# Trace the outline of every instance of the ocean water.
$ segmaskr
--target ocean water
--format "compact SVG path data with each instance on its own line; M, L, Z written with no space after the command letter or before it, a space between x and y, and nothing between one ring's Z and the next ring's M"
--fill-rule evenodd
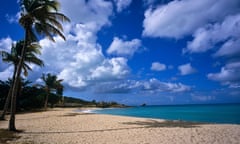
M240 104L216 104L214 105L184 105L162 106L149 106L141 107L121 108L117 108L105 109L95 110L94 113L107 114L116 115L129 116L138 117L149 118L160 119L175 120L192 121L196 122L217 123L238 124L240 124Z

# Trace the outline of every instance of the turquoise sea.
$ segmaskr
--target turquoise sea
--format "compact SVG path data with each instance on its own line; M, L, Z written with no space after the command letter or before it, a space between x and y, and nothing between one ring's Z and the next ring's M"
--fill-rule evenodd
M160 119L175 120L192 121L196 122L217 123L239 124L240 124L240 104L214 104L209 105L182 105L160 106L149 106L141 107L121 108L117 108L105 109L95 110L94 113L107 114L116 115L129 116L138 117L149 118Z

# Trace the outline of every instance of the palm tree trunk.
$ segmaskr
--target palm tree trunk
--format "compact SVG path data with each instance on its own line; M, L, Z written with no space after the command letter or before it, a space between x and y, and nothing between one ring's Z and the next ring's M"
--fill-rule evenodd
M44 105L44 109L47 110L48 102L49 93L47 89L47 92Z
M28 43L28 38L29 32L28 34L28 29L26 29L24 45L22 49L21 54L20 60L17 67L15 78L13 84L11 99L11 106L10 117L8 130L11 131L16 131L15 122L16 105L16 101L18 90L18 85L20 80L20 76L22 69L25 55Z
M14 80L15 82L16 68L18 66L14 65L14 72L12 78L12 83L11 83L7 98L5 102L3 111L0 118L1 120L5 120L5 116L8 108L9 106L10 101L12 93L13 85Z
M19 82L19 80L16 80L18 79L16 75L16 79L15 82L14 83L14 84L11 97L11 109L10 113L9 128L8 126L9 131L16 131L15 122L16 105L17 91L17 86Z

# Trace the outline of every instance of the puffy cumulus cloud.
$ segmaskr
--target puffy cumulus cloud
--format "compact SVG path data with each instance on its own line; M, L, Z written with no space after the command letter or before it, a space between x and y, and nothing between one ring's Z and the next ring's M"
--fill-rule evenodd
M162 82L154 78L142 83L142 90L146 91L161 92L185 92L190 90L192 88L189 86L185 85L181 83L170 83Z
M240 86L240 74L239 76L240 70L240 62L233 62L231 63L230 63L221 68L221 71L218 73L210 73L206 76L211 80L212 80L220 82L225 85L227 85L231 88L239 88Z
M101 84L96 87L95 90L96 93L159 93L163 92L172 93L179 93L189 91L191 90L191 87L183 84L181 83L174 83L162 82L157 79L153 78L152 79L143 81L131 80L119 81L104 83Z
M13 72L13 67L11 66L9 67L8 67L2 70L0 70L0 80L3 80L4 81L8 79L8 78L12 78Z
M150 8L146 10L145 14L145 18L143 24L144 29L143 34L144 36L155 37L183 38L183 36L190 35L195 32L195 30L209 23L219 21L223 21L224 17L235 13L240 11L239 4L240 6L240 0L199 0L184 0L180 1L174 0L165 5L162 5L156 8Z
M181 65L177 68L179 69L181 75L188 75L196 72L197 70L196 69L192 67L190 63L186 63L188 64Z
M151 68L151 70L156 71L162 71L166 70L166 65L158 62L153 62Z
M115 2L117 7L117 11L120 12L124 9L126 8L131 4L132 0L114 0L114 2Z
M108 17L112 15L113 7L112 2L103 0L87 0L89 1L83 0L71 0L71 2L70 2L67 0L60 0L61 6L61 12L63 13L70 18L72 23L77 23L90 24L95 27L96 31L100 29L103 25L110 24Z
M11 49L12 44L14 41L9 37L5 38L0 39L0 48L1 52L2 50L6 51L10 51Z
M9 37L5 38L0 39L0 71L1 77L8 78L9 75L7 74L6 76L6 73L8 73L6 69L9 65L6 63L2 61L1 52L2 51L10 52L11 50L12 43L14 43L14 41Z
M92 72L91 70L91 74L90 79L93 80L99 80L103 81L114 80L122 79L126 77L129 73L129 71L127 63L127 59L121 57L117 57L119 58L106 59L97 67Z
M215 56L219 56L232 55L236 52L240 53L239 52L239 47L236 46L239 44L240 38L239 40L240 30L240 14L236 14L238 15L234 15L226 17L223 22L219 23L210 24L204 27L198 29L193 36L195 37L192 41L188 42L187 49L183 50L186 52L195 53L204 52L215 47L216 44L220 44L220 49L215 55ZM221 43L223 43L222 47Z
M56 38L56 43L53 43L46 39L41 40L40 43L43 48L41 57L45 62L45 66L43 71L48 72L53 72L57 73L59 78L64 79L64 83L71 87L73 87L81 89L90 85L94 85L97 82L109 81L123 78L128 75L129 69L127 63L127 59L119 57L115 58L109 59L104 56L100 45L93 41L93 35L89 34L91 36L85 35L85 37L79 38L77 34L75 37L72 35L68 35L66 43L59 38ZM79 33L83 33L83 37L86 29L83 27L82 32L79 28L78 31ZM89 30L85 32L90 33ZM43 70L39 70L40 73Z
M131 56L129 57L133 56L136 51L142 46L141 42L142 41L138 39L134 39L130 41L125 41L117 37L114 37L113 41L107 50L107 53L110 54L120 56Z

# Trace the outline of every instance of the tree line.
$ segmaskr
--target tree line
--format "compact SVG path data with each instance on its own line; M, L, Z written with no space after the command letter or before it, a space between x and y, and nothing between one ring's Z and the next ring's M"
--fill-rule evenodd
M16 107L17 111L26 111L36 109L40 109L44 108L45 109L49 106L53 107L54 105L59 103L63 103L62 99L62 89L57 89L57 86L54 90L54 86L49 85L45 82L44 81L45 85L33 84L32 82L22 78L19 85L19 89L17 95L16 103ZM7 111L10 107L9 104L7 107L6 103L8 94L12 84L12 79L8 79L7 81L1 81L0 79L0 92L1 90L0 97L0 109L3 109L3 113L1 115L0 119L5 119L5 115ZM51 91L50 92L46 91L51 87ZM45 97L48 96L48 98Z

